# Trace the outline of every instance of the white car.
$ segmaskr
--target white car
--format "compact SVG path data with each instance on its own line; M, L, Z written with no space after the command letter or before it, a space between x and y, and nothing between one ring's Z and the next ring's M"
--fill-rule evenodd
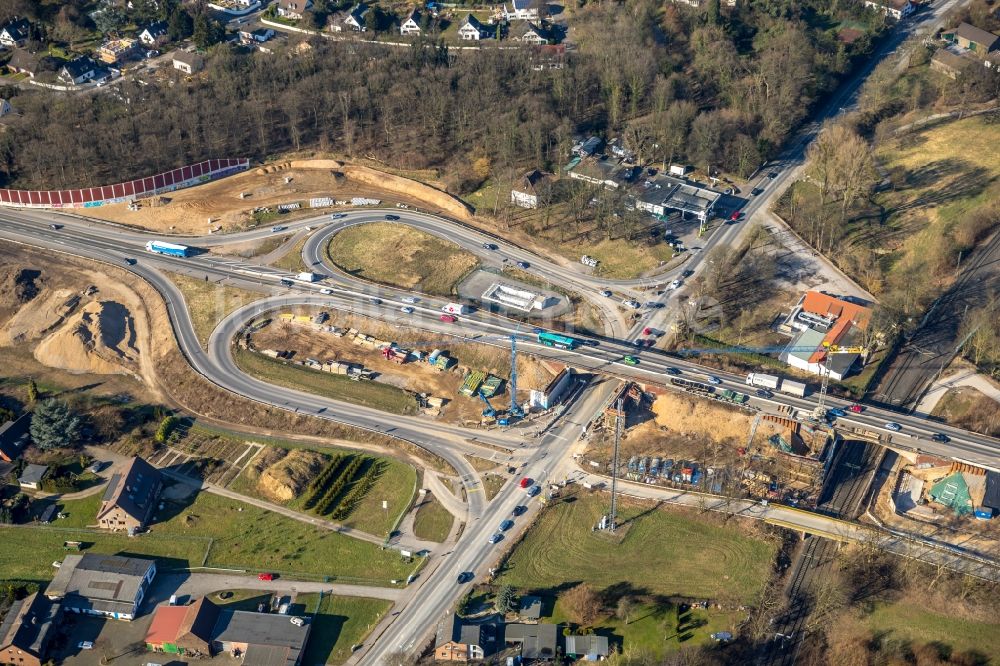
M677 280L673 280L668 286L669 291L670 290L674 290L678 288L682 285L682 281L678 279Z
M884 429L895 432L899 432L902 428L899 423L892 422L888 422L884 425Z
M277 232L284 231L287 227L279 225L278 226L274 226L271 228L271 232L275 233Z
M332 295L333 293L332 289L326 288L322 288L320 291L321 294L328 295Z
M633 299L626 299L622 301L622 305L633 309L637 309L641 308L641 304L637 301Z
M407 303L414 304L418 303L420 299L417 297L411 296L407 296L401 298L402 301Z
M713 376L709 376L707 379L708 383L714 385L721 385L722 383L721 379L717 377Z
M404 306L400 308L400 311L405 314L411 314L414 312L414 308L408 306Z
M81 641L77 644L78 649L85 650L89 650L94 648L93 642L89 641Z

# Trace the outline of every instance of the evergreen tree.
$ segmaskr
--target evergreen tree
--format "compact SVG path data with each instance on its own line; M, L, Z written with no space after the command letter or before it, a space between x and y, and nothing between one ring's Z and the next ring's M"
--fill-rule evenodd
M37 401L38 397L38 391L37 386L33 378L28 378L27 385L27 395L29 403L33 404Z
M720 0L709 0L707 8L707 15L706 19L709 24L714 25L719 25L722 23L720 7Z
M504 584L498 590L494 605L496 611L502 614L506 614L514 611L516 607L516 594L514 588L508 584Z
M40 403L34 411L30 427L30 434L35 445L44 450L75 446L80 439L81 418L64 402L53 399L49 399Z
M193 29L193 21L189 13L180 7L176 7L169 16L167 33L170 40L175 41L181 40L191 36Z

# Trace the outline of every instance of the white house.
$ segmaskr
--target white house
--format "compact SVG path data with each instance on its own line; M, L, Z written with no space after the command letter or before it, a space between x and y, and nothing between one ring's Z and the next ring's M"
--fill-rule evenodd
M520 180L511 191L511 203L520 207L527 208L537 208L539 203L538 199L539 191L549 185L549 176L538 169L535 169L524 174Z
M203 60L201 56L195 53L191 53L183 51L175 51L172 55L172 65L174 69L178 70L190 75L199 71L203 68Z
M168 26L166 21L158 21L150 25L140 32L138 36L139 41L148 46L154 46L164 41L167 35Z
M477 41L488 36L489 31L474 15L470 13L459 28L458 33L459 38L466 41L475 40Z
M414 8L406 19L400 24L400 34L403 36L419 36L422 31L420 24L422 18L422 14L418 8Z
M900 20L911 14L915 9L909 0L865 0L865 6L892 17L897 20Z
M253 30L244 30L239 32L240 40L245 44L262 44L274 37L274 30L269 28L258 28Z
M26 42L30 35L30 24L27 19L21 18L19 19L14 19L9 22L0 29L0 44L9 48L21 46Z
M313 5L312 0L279 0L277 7L277 14L282 17L295 20L303 18L304 12L310 9Z
M549 43L547 37L542 30L528 21L520 35L516 36L515 40L528 44L541 45Z
M23 470L21 476L17 479L21 488L36 490L40 488L43 481L48 474L49 470L47 465L29 464Z
M66 63L60 70L57 77L63 82L78 85L93 79L96 75L96 68L95 63L88 57L82 56Z
M511 2L504 4L502 11L504 18L509 21L520 20L537 21L539 18L539 11L537 6L533 6L536 0L511 0Z
M366 32L366 24L365 19L370 9L365 3L359 3L354 6L343 20L344 25L353 31Z

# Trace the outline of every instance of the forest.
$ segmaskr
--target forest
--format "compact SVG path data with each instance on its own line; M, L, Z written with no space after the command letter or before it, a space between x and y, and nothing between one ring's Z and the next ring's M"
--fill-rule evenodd
M577 132L620 133L641 156L747 173L773 155L814 104L870 50L883 22L853 0L829 3L818 0L753 0L722 8L713 0L704 9L636 0L572 8L570 48L563 69L536 68L532 49L486 49L457 52L430 38L406 48L316 39L312 50L264 54L223 42L212 47L205 73L186 81L182 76L141 85L129 80L102 94L68 95L9 86L0 89L20 113L0 136L0 170L4 187L29 188L76 187L116 182L212 157L246 157L261 161L293 150L375 158L398 168L441 168L455 194L472 192L491 172L534 165L549 168L564 159ZM838 25L865 26L852 41L838 39Z

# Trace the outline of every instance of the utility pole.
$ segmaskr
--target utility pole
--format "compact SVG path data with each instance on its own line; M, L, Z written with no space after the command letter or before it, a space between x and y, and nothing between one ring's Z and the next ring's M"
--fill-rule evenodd
M617 482L619 471L619 459L620 441L623 423L623 399L619 397L616 407L615 430L611 477L611 507L608 528L610 532L614 533L617 526Z

